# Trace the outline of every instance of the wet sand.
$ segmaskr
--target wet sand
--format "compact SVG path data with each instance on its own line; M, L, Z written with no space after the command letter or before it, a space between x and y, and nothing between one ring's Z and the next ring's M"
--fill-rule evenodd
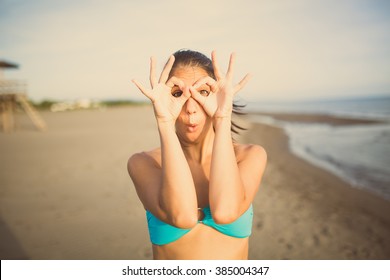
M22 114L16 117L17 127L13 134L0 134L0 258L8 259L151 259L151 249L146 224L145 213L126 170L127 157L138 151L150 149L160 145L151 106L112 108L102 111L80 111L57 113L41 112L50 129L43 133L36 131L26 116ZM390 203L380 198L353 188L328 172L315 167L288 152L287 137L281 129L265 125L255 124L241 138L242 142L262 144L268 153L269 161L260 190L254 202L255 215L253 233L250 239L250 259L390 259Z

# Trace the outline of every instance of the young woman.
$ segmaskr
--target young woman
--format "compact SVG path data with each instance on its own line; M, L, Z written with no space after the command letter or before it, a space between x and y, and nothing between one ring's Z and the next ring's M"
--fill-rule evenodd
M254 145L243 145L234 142L231 135L233 104L233 98L249 79L248 74L235 86L232 82L235 58L235 54L231 55L227 74L223 75L218 65L216 53L212 52L212 60L197 51L181 50L171 56L165 66L158 81L156 77L155 59L151 57L150 74L151 89L147 89L137 81L133 81L143 94L149 98L153 105L159 133L161 146L153 150L132 155L128 162L128 171L133 181L138 195L145 208L154 259L248 259L248 238L251 233L253 213L252 202L259 187L266 163L266 153L262 147Z

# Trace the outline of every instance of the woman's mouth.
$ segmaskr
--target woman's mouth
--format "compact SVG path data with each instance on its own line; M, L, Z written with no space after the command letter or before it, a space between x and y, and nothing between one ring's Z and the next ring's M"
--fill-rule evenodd
M187 126L187 130L190 132L195 132L197 129L198 125L196 124L188 124Z

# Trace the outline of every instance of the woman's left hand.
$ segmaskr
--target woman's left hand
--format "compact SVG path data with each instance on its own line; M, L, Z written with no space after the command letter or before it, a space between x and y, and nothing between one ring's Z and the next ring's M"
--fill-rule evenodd
M218 65L215 51L212 52L212 60L214 73L216 80L208 76L197 80L194 85L189 88L192 96L198 103L202 105L205 111L210 117L221 118L231 117L233 106L233 98L245 85L248 81L251 75L247 74L237 85L234 86L232 81L234 69L235 57L235 53L231 54L227 73L226 76L222 75ZM210 92L202 90L199 93L198 89L204 85L209 86Z

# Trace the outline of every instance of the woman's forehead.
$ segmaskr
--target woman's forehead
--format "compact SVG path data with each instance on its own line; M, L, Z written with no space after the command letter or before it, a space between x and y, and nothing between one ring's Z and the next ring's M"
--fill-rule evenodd
M188 66L182 66L184 67L179 67L175 69L174 70L171 74L171 76L174 76L184 81L196 81L200 78L203 77L208 76L208 73L204 69L200 67Z

